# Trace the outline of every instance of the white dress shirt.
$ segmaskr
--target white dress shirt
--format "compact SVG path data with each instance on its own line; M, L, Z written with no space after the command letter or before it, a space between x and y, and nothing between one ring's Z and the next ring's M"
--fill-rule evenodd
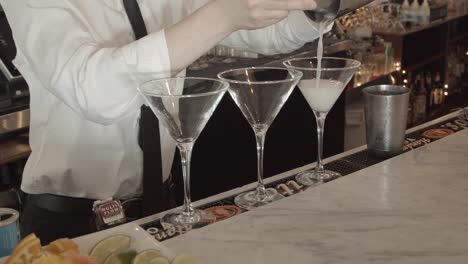
M170 76L170 61L166 44L164 28L176 23L210 0L143 0L139 2L149 35L136 42L121 0L0 0L12 28L18 51L15 63L29 85L31 97L30 145L32 150L23 174L22 190L32 194L45 193L102 200L110 197L125 198L137 195L142 191L142 152L137 142L139 110L143 102L136 89L139 84L151 79ZM313 26L301 12L292 12L289 17L276 25L261 30L236 32L222 42L225 46L267 54L289 52L316 38L317 34ZM175 145L166 130L160 129L164 178L169 175L175 149Z

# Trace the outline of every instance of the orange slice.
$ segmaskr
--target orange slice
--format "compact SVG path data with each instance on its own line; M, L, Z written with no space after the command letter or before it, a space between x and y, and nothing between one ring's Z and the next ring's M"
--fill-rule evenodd
M20 242L14 250L10 256L4 264L16 264L29 263L33 263L38 260L43 256L41 249L41 245L40 241L34 234L30 234L22 240Z
M74 253L79 254L79 248L77 244L73 241L69 239L59 239L54 241L48 245L44 247L42 249L48 253L55 254L61 254L68 253L66 254Z

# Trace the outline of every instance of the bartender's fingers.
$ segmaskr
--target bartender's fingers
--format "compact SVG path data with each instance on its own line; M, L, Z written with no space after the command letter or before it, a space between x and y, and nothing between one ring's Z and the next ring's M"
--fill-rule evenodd
M285 11L285 12L278 11L280 12L271 12L265 13L260 16L254 18L250 21L248 27L247 25L247 29L253 29L262 28L271 25L275 24L284 19L287 17L289 12Z
M283 10L268 10L261 15L261 20L281 20L287 17L289 13L289 11ZM264 21L267 22L269 21Z
M269 0L266 7L267 9L278 10L312 10L316 8L317 6L316 2L313 0Z
M219 12L222 12L226 22L233 30L246 29L253 29L262 28L273 24L287 17L290 9L310 9L310 5L314 0L217 0L213 2L218 7Z

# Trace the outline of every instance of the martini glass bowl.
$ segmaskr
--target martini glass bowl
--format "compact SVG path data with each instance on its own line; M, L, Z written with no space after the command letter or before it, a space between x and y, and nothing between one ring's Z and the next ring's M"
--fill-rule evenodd
M296 180L303 185L309 186L326 182L337 178L341 176L339 173L325 169L322 163L324 131L325 123L327 115L334 105L353 76L359 68L361 64L359 61L341 58L325 57L319 60L315 57L298 58L285 61L284 64L287 68L297 70L302 72L303 76L298 86L315 115L317 124L318 146L317 164L315 169L306 171L301 173L296 176Z
M217 106L230 85L226 82L214 79L202 78L179 77L165 79L151 80L141 85L138 90L157 117L160 123L169 133L174 140L181 154L181 158L183 170L184 194L184 204L181 212L170 213L165 215L161 221L164 224L175 225L190 225L193 227L199 227L210 223L215 220L215 216L211 213L193 208L191 200L190 187L190 165L192 150L195 143L198 137L211 117Z
M302 72L295 70L289 70L284 68L264 67L257 68L246 68L229 70L219 74L217 77L230 83L229 92L231 96L251 126L255 134L257 149L257 175L258 181L256 190L238 195L235 199L235 204L240 207L247 210L261 206L284 197L274 189L267 189L264 184L263 165L264 144L267 131L302 76Z

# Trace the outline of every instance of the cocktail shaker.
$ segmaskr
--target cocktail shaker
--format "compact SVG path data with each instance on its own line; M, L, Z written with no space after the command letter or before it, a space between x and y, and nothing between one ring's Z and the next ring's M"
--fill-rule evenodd
M304 11L308 17L314 21L319 23L321 22L330 21L336 18L347 14L373 1L374 0L315 0L317 4L317 8L314 10L310 10Z
M367 143L369 152L374 155L380 157L390 157L399 154L403 151L403 144L405 137L410 91L406 87L390 85L378 85L376 86L368 87L363 90L365 100L366 134Z

